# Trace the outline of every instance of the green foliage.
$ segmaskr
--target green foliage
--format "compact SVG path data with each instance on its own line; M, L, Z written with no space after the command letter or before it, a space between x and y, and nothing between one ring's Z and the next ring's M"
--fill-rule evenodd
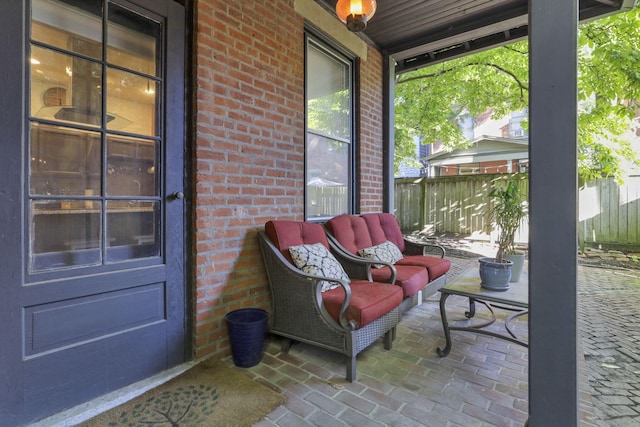
M514 241L516 232L527 216L528 212L528 204L526 196L522 188L522 182L527 176L519 173L512 176L504 175L493 180L493 187L489 194L491 199L490 218L490 223L495 223L499 233L497 241L498 249L496 256L496 262L502 262L504 254L514 253Z
M414 139L415 132L401 127L395 126L395 150L394 173L398 175L400 163L401 163L407 166L420 167L421 165L416 158L416 150L417 148Z
M308 128L336 137L345 138L349 138L350 134L350 128L349 124L350 116L350 111L349 90L343 90L337 92L331 93L323 97L309 100L307 117L308 121Z
M579 28L578 93L580 104L578 115L578 168L581 179L614 176L619 178L623 175L622 165L624 160L637 160L636 154L620 136L629 129L630 122L635 116L640 95L640 5L630 11L584 24ZM447 149L456 149L467 142L457 124L466 114L475 117L493 108L493 117L498 118L527 107L529 93L528 40L456 59L401 75L397 78L395 114L397 128L415 130L426 141L441 141Z

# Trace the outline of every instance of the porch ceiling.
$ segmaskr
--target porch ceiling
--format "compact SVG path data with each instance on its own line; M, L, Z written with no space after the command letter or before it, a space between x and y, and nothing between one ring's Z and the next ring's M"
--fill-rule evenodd
M528 0L377 0L377 11L362 34L397 61L396 72L401 73L413 70L480 50L516 41L528 35ZM579 0L580 20L586 20L630 9L639 0ZM336 0L315 0L335 13Z

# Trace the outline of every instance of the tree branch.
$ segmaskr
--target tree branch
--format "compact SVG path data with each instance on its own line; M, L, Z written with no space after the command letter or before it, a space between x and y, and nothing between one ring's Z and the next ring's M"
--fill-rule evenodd
M528 91L528 86L517 77L514 73L499 65L493 63L473 62L462 65L462 67L484 66L493 68L511 77L520 89L521 95L521 99L524 95L524 92ZM452 68L444 69L439 72L415 76L408 77L404 79L398 78L397 84L407 83L408 82L418 80L438 77L447 73L455 71L458 67L454 67Z

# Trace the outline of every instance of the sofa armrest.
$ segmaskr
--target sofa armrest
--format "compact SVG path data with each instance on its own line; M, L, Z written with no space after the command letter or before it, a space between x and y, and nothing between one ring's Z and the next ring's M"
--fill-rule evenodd
M329 233L327 233L327 238L333 254L334 254L345 270L348 276L352 278L373 281L371 273L371 268L375 265L383 265L389 267L391 271L391 275L388 283L395 284L397 276L397 268L391 263L380 261L374 261L358 256L354 255L348 251Z
M416 255L431 256L434 254L440 258L444 258L446 254L446 249L442 246L436 243L417 242L404 238L405 248L405 255Z
M259 231L258 236L272 295L272 303L274 312L284 316L287 321L296 322L295 314L302 311L307 316L311 316L315 313L324 319L324 323L332 323L337 327L339 327L324 308L321 289L323 281L335 283L341 286L345 292L345 297L342 303L339 314L339 325L343 330L352 331L356 329L357 325L347 320L346 313L351 301L352 292L348 282L344 280L307 274L290 263L275 246L263 231Z

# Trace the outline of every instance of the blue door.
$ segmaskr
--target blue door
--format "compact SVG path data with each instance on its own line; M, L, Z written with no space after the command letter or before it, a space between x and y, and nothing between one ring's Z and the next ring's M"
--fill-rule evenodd
M129 384L180 363L187 357L185 298L184 101L184 7L172 0L7 0L0 18L0 49L3 53L1 101L0 172L5 205L0 210L1 295L0 394L0 425L24 425Z

